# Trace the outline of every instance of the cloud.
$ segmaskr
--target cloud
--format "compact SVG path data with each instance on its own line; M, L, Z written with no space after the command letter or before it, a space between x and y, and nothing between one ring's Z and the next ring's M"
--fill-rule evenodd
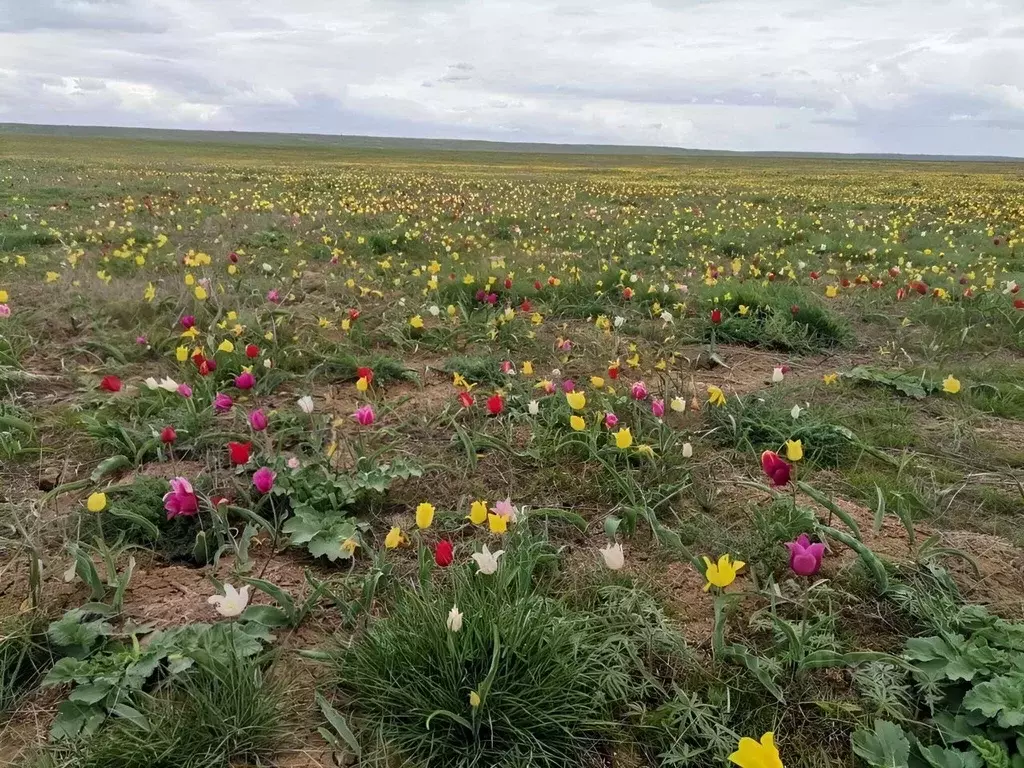
M1024 122L1024 5L1017 0L858 0L824 5L818 0L604 0L554 2L481 0L224 0L33 0L0 0L0 120L70 123L598 143L670 145L724 149L1024 154L1019 126Z

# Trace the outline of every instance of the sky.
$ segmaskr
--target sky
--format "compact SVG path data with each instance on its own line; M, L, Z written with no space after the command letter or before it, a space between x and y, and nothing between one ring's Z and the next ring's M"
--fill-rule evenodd
M553 2L509 0L0 0L0 122L119 126L669 146L706 149L1024 155L1024 0L600 0Z

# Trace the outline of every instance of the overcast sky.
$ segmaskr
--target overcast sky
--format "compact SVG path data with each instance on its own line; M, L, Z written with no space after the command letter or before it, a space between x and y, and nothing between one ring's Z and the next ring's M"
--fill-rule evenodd
M644 144L720 149L1024 155L1024 0L600 0L555 2L464 0L0 0L0 121L587 143Z

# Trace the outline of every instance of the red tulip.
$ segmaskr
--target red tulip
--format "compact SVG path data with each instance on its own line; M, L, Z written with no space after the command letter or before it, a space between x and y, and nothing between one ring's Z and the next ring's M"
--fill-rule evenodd
M799 314L800 310L800 309L799 305L793 304L795 305L791 305L790 309L791 315L795 316Z
M778 454L773 451L764 451L761 456L761 462L763 471L770 478L772 487L779 487L787 485L790 481L791 465L781 458Z
M435 551L435 563L441 567L446 567L452 564L454 559L453 552L453 546L451 542L447 540L441 540L437 545Z
M811 279L816 280L820 279L820 274L822 274L818 271L811 271L810 274Z
M253 359L259 356L260 352L259 347L254 344L248 344L245 348L245 354L247 358Z
M166 426L161 432L160 436L161 440L164 444L170 444L175 442L176 438L176 432L173 426Z
M542 288L542 283L538 280L534 281L534 286L535 290L540 291Z
M513 282L510 278L506 278L504 281L504 285L505 289L510 289L512 288Z
M627 287L623 289L622 295L624 299L629 300L633 297L634 293L633 288Z
M239 258L237 252L231 251L228 256L229 261L233 264L237 263Z
M487 401L487 406L488 412L492 415L498 415L504 410L504 401L500 394L493 394Z
M711 322L716 325L720 324L722 321L722 314L721 310L716 308L711 313Z
M229 451L229 456L230 460L233 465L242 465L247 463L250 458L251 443L228 442L227 446Z
M524 299L520 307L521 311L526 312L532 312L532 304L528 299Z
M472 396L469 392L463 391L458 394L458 399L460 403L463 408L470 408L474 404L474 400Z
M1024 309L1024 299L1015 299L1013 303L1014 307L1019 310Z
M368 367L359 367L357 370L357 378L366 378L366 383L369 385L373 383L374 375L372 368Z
M354 322L356 320L360 317L360 310L352 308L349 308L348 313L349 319Z
M122 382L117 376L110 375L103 377L99 385L100 389L113 393L119 392L122 387Z

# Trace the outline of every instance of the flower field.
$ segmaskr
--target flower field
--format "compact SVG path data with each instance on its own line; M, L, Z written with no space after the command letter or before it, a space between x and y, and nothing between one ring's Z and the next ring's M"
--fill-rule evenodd
M0 151L0 766L400 766L457 768L590 766L1008 768L1024 767L1024 291L1024 166L728 157L687 158L352 150L6 136Z

